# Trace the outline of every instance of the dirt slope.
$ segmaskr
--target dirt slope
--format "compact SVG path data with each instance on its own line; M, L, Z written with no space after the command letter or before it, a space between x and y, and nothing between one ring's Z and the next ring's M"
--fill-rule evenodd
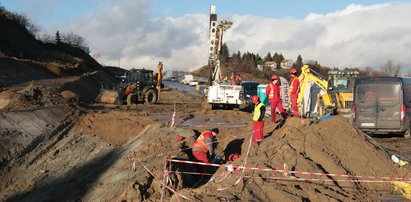
M53 43L47 44L37 40L23 27L15 20L9 12L5 11L0 11L0 43L0 87L8 86L14 84L35 80L46 79L69 76L80 76L85 73L100 71L107 73L109 72L105 69L88 54L81 49L64 43L56 44Z
M357 132L344 117L335 117L310 126L306 121L295 119L288 119L283 127L265 139L259 148L252 147L247 166L274 169L323 173L369 176L387 176L410 177L409 173L391 162L386 154L369 141L367 137ZM259 201L291 201L308 199L317 201L332 200L348 201L353 200L373 201L391 194L392 187L390 183L381 184L341 182L306 182L287 181L288 178L305 178L339 180L348 178L292 174L285 176L281 173L257 171L248 170L243 174L257 178L244 178L238 186L233 186L240 175L230 176L221 183L210 183L197 191L183 191L192 197L205 201L219 199L233 200L237 198L246 199L254 198ZM270 180L269 177L286 178L283 180ZM245 157L238 159L235 163L242 164ZM219 192L215 189L227 187L226 191ZM248 144L243 144L242 151L247 150ZM221 168L215 176L225 173ZM222 177L217 177L217 181Z
M391 162L385 152L371 139L356 131L345 118L338 116L313 125L307 120L289 118L280 129L266 131L266 137L259 148L252 146L250 152L246 166L285 170L324 173L382 177L383 176L410 177L408 170L401 168ZM393 186L389 183L383 183L339 182L334 180L355 180L356 178L350 178L296 174L283 175L283 173L246 170L243 175L247 176L235 184L242 172L232 174L224 177L228 172L220 167L214 175L215 178L213 182L206 183L209 177L205 179L204 185L197 188L200 177L188 174L170 174L171 181L176 190L187 197L200 201L230 201L234 200L273 201L294 201L299 200L330 201L350 201L354 200L373 201L389 197L399 197L398 193L393 193ZM133 186L128 188L128 197L125 191L121 199L129 199L154 201L160 197L161 190L160 188L164 167L161 163L166 157L171 158L176 155L167 155L159 160L145 160L146 165L157 177L153 179L148 172L136 180ZM232 146L241 146L242 157L235 161L234 165L243 165L249 141L248 137L226 142L222 141L218 146L217 152L223 154L222 149L229 151L236 148ZM160 139L153 144L160 146L154 153L161 153L176 150L175 144L180 144L170 138ZM189 164L173 163L168 168L177 172L197 172L196 167ZM225 139L240 133L247 134L248 128L238 128L235 133L226 131L218 138ZM134 152L133 156L148 156L153 147L150 143L146 148ZM290 178L324 179L331 181L319 182L290 180ZM168 199L176 200L176 195L166 191ZM188 159L187 155L180 154L176 159ZM193 137L188 137L188 146L193 141ZM138 167L139 172L144 172L144 167ZM371 180L367 178L358 178L360 180ZM171 145L164 140L171 140Z

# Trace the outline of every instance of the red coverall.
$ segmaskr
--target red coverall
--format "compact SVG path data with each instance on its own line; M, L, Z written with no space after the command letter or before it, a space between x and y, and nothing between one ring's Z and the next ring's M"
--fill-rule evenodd
M209 163L208 157L207 154L209 151L212 155L213 151L213 148L212 143L213 135L211 131L206 131L202 133L193 144L192 148L192 152L196 160L201 161L199 162ZM201 165L196 169L200 172L205 172L206 170L205 166L201 166Z
M294 117L299 117L297 102L299 90L299 81L297 76L293 75L292 74L292 78L290 80L290 85L289 92L291 100L291 105L293 112Z
M265 109L266 111L264 104L259 101L255 104L253 120L253 141L255 145L257 145L262 141L263 137L264 123L265 123L264 119L265 115Z
M269 99L269 101L271 108L271 118L272 122L275 122L276 120L275 109L278 108L280 113L285 120L287 117L283 107L282 102L280 95L280 85L278 84L274 84L271 82L266 89L266 95Z

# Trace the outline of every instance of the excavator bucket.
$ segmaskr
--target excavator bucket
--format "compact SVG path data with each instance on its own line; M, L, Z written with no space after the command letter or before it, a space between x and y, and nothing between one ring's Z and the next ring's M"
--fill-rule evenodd
M113 90L103 89L101 89L99 94L96 98L96 102L100 103L104 103L113 104L117 103L119 99L119 95L117 91Z

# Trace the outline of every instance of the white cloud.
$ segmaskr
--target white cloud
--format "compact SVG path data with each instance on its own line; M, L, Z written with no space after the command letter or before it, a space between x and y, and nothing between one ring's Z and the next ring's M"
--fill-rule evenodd
M281 52L287 58L296 59L299 53L305 59L317 60L320 64L332 67L345 67L350 66L367 67L379 67L389 58L402 64L406 69L411 67L411 55L409 51L411 47L411 24L407 23L411 16L411 3L405 3L401 4L381 4L369 6L350 5L345 9L323 15L311 13L304 19L287 18L279 19L273 19L248 15L241 16L237 15L228 16L234 23L231 29L225 32L224 40L228 45L231 53L236 51L258 53L263 57L269 52ZM123 67L139 67L154 68L158 61L163 61L166 68L176 70L194 70L207 63L208 35L208 14L188 14L179 18L157 18L148 0L141 0L135 1L121 0L115 1L107 0L112 6L101 7L99 11L82 16L59 30L77 33L85 37L92 51L101 54L100 63L117 65L120 60Z

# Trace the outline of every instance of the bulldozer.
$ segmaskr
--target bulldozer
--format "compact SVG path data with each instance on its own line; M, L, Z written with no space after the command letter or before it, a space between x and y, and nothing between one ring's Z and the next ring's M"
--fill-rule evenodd
M353 69L339 70L335 70L329 71L326 79L322 78L322 76L313 70L308 65L304 65L301 69L301 74L298 78L300 82L300 91L297 102L300 106L302 115L306 117L322 117L327 115L342 114L349 114L353 103L353 88L356 78L358 80L359 72Z
M160 93L160 89L164 86L162 83L162 70L163 64L160 62L158 66L158 72L155 77L153 74L154 70L138 69L131 69L126 75L126 79L112 89L108 89L103 87L100 90L100 94L97 96L96 101L101 103L118 104L125 104L130 105L140 103L153 104L159 102Z

